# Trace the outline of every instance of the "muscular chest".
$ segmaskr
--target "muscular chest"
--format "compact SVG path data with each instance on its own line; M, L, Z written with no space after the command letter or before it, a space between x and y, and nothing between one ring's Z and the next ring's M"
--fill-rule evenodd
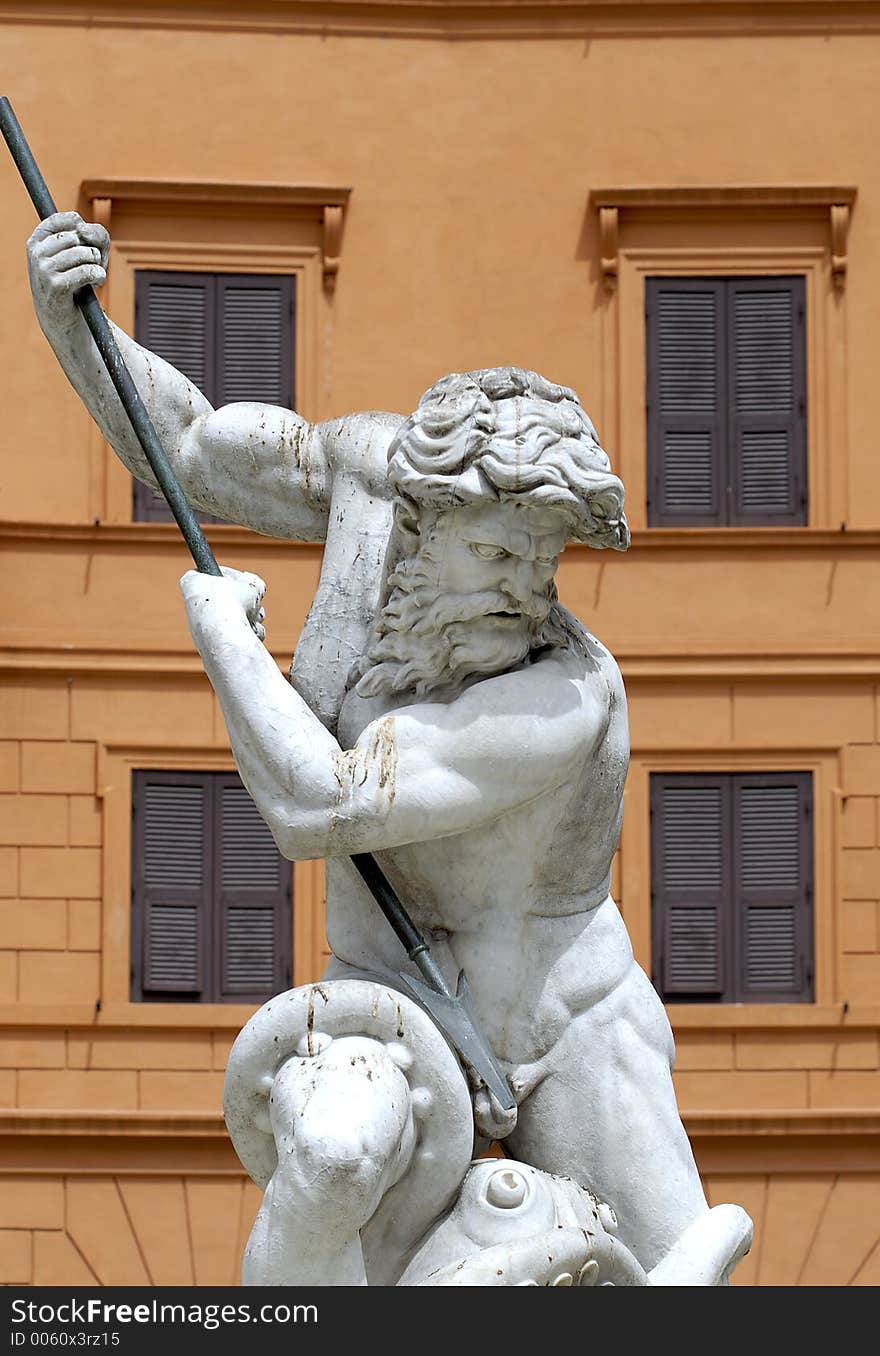
M508 924L513 917L531 914L540 898L536 878L551 847L564 802L562 793L550 792L525 807L518 807L491 821L465 832L405 845L377 856L423 926L463 934L476 933Z

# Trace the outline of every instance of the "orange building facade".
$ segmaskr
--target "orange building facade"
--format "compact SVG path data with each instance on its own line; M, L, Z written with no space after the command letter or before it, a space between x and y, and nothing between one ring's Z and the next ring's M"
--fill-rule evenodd
M875 143L880 3L573 2L275 0L259 6L58 2L7 4L0 15L0 75L57 202L107 224L114 242L104 308L131 333L138 271L291 274L296 280L295 380L298 410L311 421L368 408L407 412L440 374L505 363L528 366L577 389L626 488L633 544L626 557L569 547L559 572L561 598L618 657L629 694L632 754L614 888L641 963L652 972L651 776L677 774L805 773L812 789L811 989L806 1001L670 1001L679 1103L711 1201L736 1200L753 1215L757 1237L733 1284L880 1284L880 675L880 466L876 454L876 318L880 311L880 176ZM226 771L233 767L221 716L186 630L177 582L189 560L172 524L132 521L132 485L60 373L32 315L22 253L34 216L10 161L0 159L5 185L0 241L6 284L0 331L4 407L0 536L5 598L0 673L0 1282L29 1285L233 1284L259 1198L230 1149L219 1108L227 1050L254 1004L131 1000L132 777L140 769ZM645 286L648 278L802 278L805 302L806 500L804 525L649 526ZM267 578L271 649L286 667L318 579L321 551L221 524L206 529L219 559ZM320 864L293 867L293 981L318 977L325 952Z

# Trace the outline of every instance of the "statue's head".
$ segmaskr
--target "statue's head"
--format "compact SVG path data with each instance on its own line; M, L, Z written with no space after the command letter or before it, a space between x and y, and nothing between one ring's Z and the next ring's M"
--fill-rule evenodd
M353 672L361 696L412 691L418 696L474 674L499 674L522 660L533 648L565 644L565 631L556 612L553 580L559 556L567 540L625 551L629 543L621 482L612 473L593 426L573 391L520 368L496 368L444 377L423 396L415 413L401 426L390 447L388 477L394 492L395 522L387 561L384 601L364 660Z
M424 393L414 414L402 424L389 449L388 479L397 497L398 522L427 509L439 511L465 505L512 503L555 511L568 539L600 548L628 549L629 533L623 509L624 487L611 473L609 460L575 392L526 369L503 367L446 376Z

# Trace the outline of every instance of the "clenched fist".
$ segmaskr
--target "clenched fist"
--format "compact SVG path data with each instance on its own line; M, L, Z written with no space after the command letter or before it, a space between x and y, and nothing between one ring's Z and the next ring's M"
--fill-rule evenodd
M229 606L234 610L241 610L257 638L261 641L265 639L265 610L261 605L267 586L258 575L222 566L222 577L214 576L191 570L181 578L180 583L192 629L199 625L199 614L204 612L206 607L210 610L212 602Z
M109 235L102 225L84 222L77 212L54 213L38 225L28 240L27 248L30 282L36 308L43 329L47 332L71 329L76 323L77 315L74 299L75 294L86 285L101 286L106 279L106 268L110 244Z

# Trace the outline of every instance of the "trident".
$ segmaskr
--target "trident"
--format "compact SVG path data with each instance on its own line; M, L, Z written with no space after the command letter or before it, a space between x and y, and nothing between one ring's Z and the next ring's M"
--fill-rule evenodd
M460 972L455 993L448 985L421 934L371 853L352 854L352 861L425 983L401 973L401 978L504 1110L511 1111L516 1104L506 1077L477 1021L464 972ZM216 577L222 574L206 538L173 471L157 433L119 349L93 288L85 285L75 298L128 418L199 571ZM57 210L8 99L0 97L0 129L41 221Z

